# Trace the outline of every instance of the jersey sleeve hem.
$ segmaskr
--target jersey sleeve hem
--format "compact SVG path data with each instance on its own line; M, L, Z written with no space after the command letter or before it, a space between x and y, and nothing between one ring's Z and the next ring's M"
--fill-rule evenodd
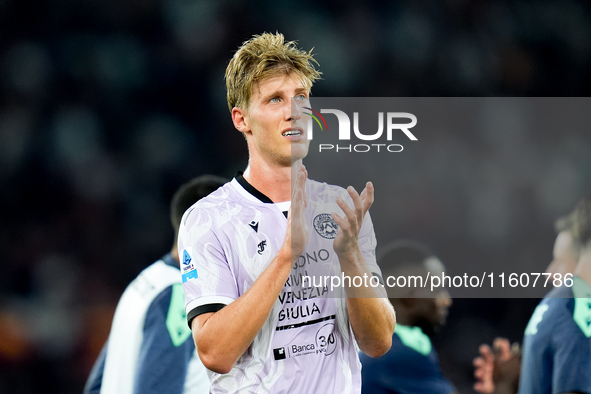
M230 297L218 296L211 296L198 299L191 302L186 306L187 314L187 320L190 330L191 328L191 323L194 318L202 314L207 313L216 312L220 310L227 305L234 301L234 299Z
M220 310L226 306L225 304L221 304L217 303L219 304L210 304L204 305L197 307L189 312L187 315L187 320L189 328L191 329L191 324L193 319L202 314L207 313L214 313Z

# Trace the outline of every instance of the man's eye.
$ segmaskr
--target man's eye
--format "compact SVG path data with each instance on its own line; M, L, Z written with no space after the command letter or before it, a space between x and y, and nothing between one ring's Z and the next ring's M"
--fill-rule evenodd
M294 98L297 100L305 100L307 97L305 95L301 94L297 96Z
M271 99L270 100L271 103L276 103L280 102L280 98L279 97L276 97Z

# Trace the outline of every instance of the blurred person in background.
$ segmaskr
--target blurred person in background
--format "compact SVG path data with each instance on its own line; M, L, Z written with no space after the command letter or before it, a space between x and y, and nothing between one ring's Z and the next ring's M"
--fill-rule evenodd
M519 371L520 367L520 357L511 357L512 353L516 355L519 351L518 343L511 345L506 338L496 338L493 342L493 347L484 344L479 348L480 356L474 360L475 370L475 377L477 381L473 388L480 393L489 394L494 392L495 388L493 373L495 373L495 363L506 360L507 364L505 367L513 371ZM580 252L581 245L574 239L573 232L574 212L556 220L554 226L557 234L553 248L553 258L546 269L546 273L550 273L552 277L556 274L564 275L568 273L572 274L576 267Z
M506 338L497 338L493 344L493 349L484 344L480 349L480 357L474 359L476 383L474 387L479 393L510 394L550 394L591 393L591 219L591 195L582 199L565 223L570 225L571 246L566 239L558 240L566 230L562 230L556 240L554 261L558 260L562 252L569 251L578 261L572 272L574 276L573 281L561 280L562 285L551 291L540 303L533 313L524 333L523 350L515 343L512 347ZM564 227L557 226L558 231ZM554 266L560 266L560 262Z
M228 180L214 175L202 175L184 184L175 192L170 205L170 217L175 233L175 240L171 251L145 269L132 281L123 294L116 309L109 337L94 366L88 379L84 390L85 394L111 393L116 394L183 394L188 393L203 394L209 392L209 382L205 369L198 356L186 320L177 246L178 230L183 213L196 202L222 186Z
M456 391L452 383L443 376L440 369L438 356L430 340L446 322L448 310L452 303L449 293L443 288L433 298L422 289L408 286L403 287L389 286L388 293L397 315L397 325L392 341L392 347L384 356L374 359L360 354L362 365L362 393L373 394L387 393L406 394L450 394ZM439 276L445 269L442 263L427 246L413 240L399 240L388 245L378 260L385 282L390 277L399 277L420 276L426 279L428 273L433 276Z

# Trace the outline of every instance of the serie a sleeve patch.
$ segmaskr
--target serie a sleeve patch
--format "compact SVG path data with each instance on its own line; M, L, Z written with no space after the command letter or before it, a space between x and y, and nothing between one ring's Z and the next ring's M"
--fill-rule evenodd
M181 269L182 277L182 282L185 283L189 280L198 278L198 274L195 265L193 264L193 260L191 256L192 254L192 247L188 247L182 251L182 257Z
M186 314L184 304L184 292L181 284L176 283L172 287L172 291L170 304L167 315L166 322L166 326L170 335L171 340L174 346L177 347L181 345L191 334L191 330L187 327L186 320Z

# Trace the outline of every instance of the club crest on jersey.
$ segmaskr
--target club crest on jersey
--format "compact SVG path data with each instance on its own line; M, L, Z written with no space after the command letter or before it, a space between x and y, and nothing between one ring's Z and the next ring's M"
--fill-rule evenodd
M313 221L314 227L319 235L323 237L328 239L332 239L336 238L337 233L338 229L338 225L331 216L331 214L323 213L316 216Z

